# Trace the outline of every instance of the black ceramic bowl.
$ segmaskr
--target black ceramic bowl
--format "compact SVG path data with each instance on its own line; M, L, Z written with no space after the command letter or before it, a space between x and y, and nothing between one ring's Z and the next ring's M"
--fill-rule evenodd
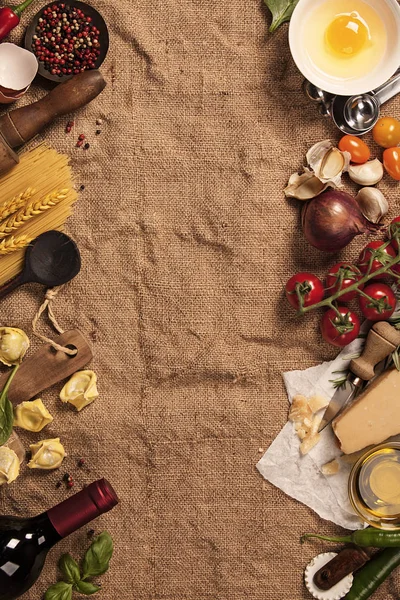
M103 18L99 12L91 6L83 2L75 0L65 0L52 2L43 7L35 16L28 28L25 37L25 48L32 52L32 46L33 36L35 35L38 22L46 8L63 3L73 8L79 8L84 12L86 16L91 17L92 21L91 24L95 26L100 32L99 38L100 46L100 54L95 63L95 68L98 69L103 62L107 54L109 46L109 36L107 26ZM46 79L60 83L69 79L74 75L63 74L62 76L55 75L45 69L43 63L39 61L38 73Z

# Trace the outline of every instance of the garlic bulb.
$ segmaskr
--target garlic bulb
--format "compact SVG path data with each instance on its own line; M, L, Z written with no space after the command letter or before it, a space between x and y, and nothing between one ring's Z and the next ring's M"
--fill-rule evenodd
M301 200L307 200L315 197L329 187L337 187L333 182L324 183L311 171L306 168L304 173L300 175L298 173L294 173L290 178L287 186L284 191L286 197L292 197Z
M60 438L55 438L53 439L49 439L43 440L35 444L31 444L30 447L32 453L32 457L27 466L32 469L38 469L51 470L60 467L66 454L63 446L60 442Z
M64 386L60 393L60 398L64 403L68 402L74 406L79 411L92 402L97 398L99 394L97 388L97 376L92 370L85 370L76 372Z
M21 362L30 344L29 339L23 330L17 328L7 327L0 327L0 361L7 366L11 366Z
M383 165L378 159L374 159L362 164L352 165L349 167L348 172L351 179L356 183L360 185L366 186L370 186L374 185L379 182L382 178L384 173Z
M45 407L41 399L35 399L37 400L23 402L16 406L14 413L14 426L20 427L28 431L37 432L41 431L45 426L53 421L53 417Z
M331 182L335 184L335 187L341 187L341 177L343 172L349 169L351 155L347 152L343 152L334 146L330 140L323 140L310 148L306 155L307 162L317 178L321 180L321 182L326 183Z
M356 196L356 200L360 207L362 214L370 221L374 223L379 223L381 220L388 212L389 207L386 199L382 192L376 188L372 187L365 187L360 189Z
M17 478L19 474L20 468L20 462L15 452L11 449L5 446L0 446L0 486L6 483L9 484Z

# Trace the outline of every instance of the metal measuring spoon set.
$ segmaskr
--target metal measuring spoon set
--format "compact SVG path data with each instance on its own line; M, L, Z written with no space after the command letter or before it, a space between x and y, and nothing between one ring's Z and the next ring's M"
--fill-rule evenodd
M318 104L320 113L325 116L330 116L338 128L342 131L347 134L359 136L369 132L374 126L379 118L380 106L400 92L400 68L394 76L385 83L371 92L352 96L333 95L318 88L306 79L303 84L304 92L310 99Z

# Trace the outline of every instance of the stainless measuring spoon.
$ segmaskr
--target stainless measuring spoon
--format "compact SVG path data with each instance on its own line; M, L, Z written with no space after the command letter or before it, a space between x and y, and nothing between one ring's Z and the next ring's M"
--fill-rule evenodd
M337 127L346 134L357 135L362 135L370 131L374 126L379 118L380 106L394 96L400 92L400 74L398 71L397 74L384 84L371 92L349 97L345 96L335 96L332 100L329 111Z

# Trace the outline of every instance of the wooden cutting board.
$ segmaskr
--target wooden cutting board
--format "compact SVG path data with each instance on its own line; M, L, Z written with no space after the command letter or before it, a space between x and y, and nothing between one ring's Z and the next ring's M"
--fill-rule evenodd
M76 355L70 356L61 351L57 351L49 344L44 345L31 356L23 361L12 381L8 393L9 400L15 405L33 398L49 387L64 380L89 363L93 357L90 345L80 331L75 329L66 332L54 338L54 341L61 345L79 350ZM25 455L25 450L16 432L14 431L5 445L9 447L15 451L20 461L23 462ZM4 386L10 372L0 375L0 390Z
M31 356L23 360L9 388L8 398L14 405L29 400L49 387L65 379L89 363L93 357L92 351L87 340L80 331L75 329L66 332L54 338L54 341L61 345L76 348L79 352L74 356L70 356L61 351L57 351L49 344L43 345ZM4 386L9 374L6 373L0 376L0 390Z

